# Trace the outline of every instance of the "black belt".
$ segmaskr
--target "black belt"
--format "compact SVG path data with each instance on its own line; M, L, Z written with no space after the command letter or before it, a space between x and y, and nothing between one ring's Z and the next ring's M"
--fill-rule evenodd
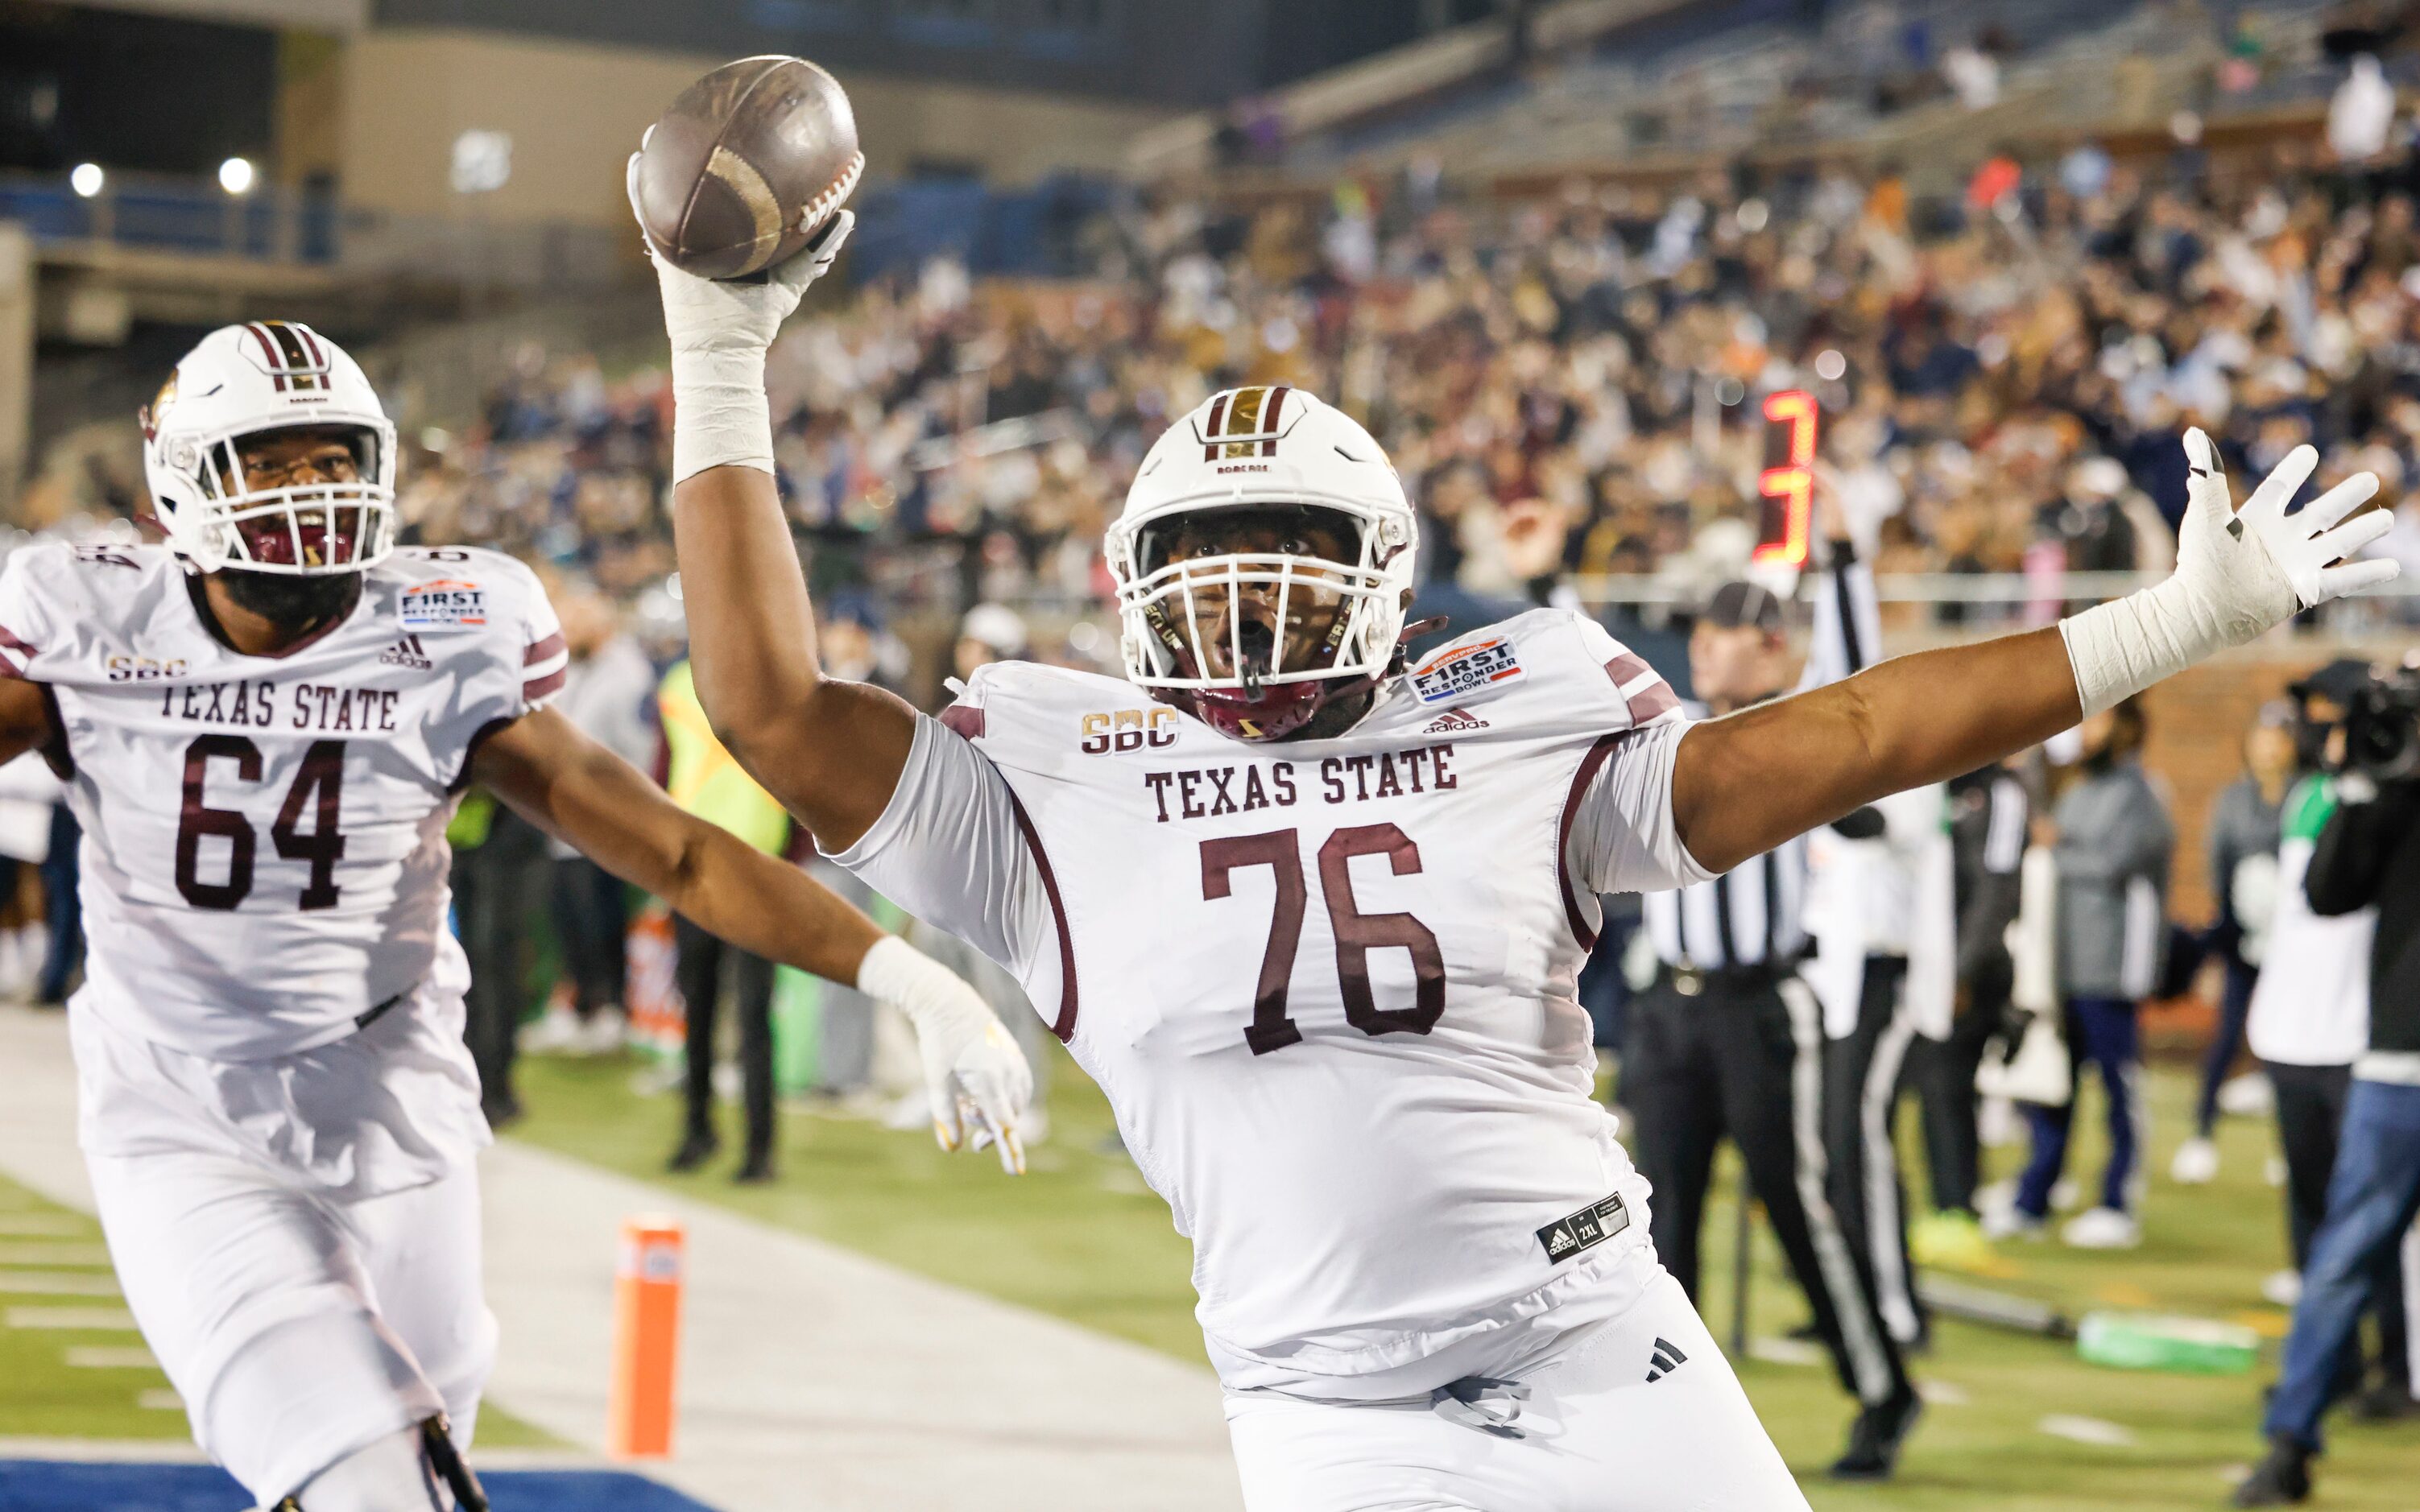
M1710 992L1720 995L1736 995L1772 991L1786 975L1785 969L1764 962L1716 969L1676 964L1659 964L1656 981L1683 996L1697 996Z

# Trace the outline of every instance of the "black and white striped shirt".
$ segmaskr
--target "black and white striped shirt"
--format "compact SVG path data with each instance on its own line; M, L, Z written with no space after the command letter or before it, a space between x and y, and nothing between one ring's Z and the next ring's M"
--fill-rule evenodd
M1807 878L1807 840L1800 835L1714 879L1673 891L1649 894L1642 899L1644 926L1659 961L1669 967L1713 971L1761 965L1788 968L1806 951L1805 900ZM1836 542L1837 570L1809 575L1815 615L1807 665L1797 690L1803 691L1844 678L1869 664L1879 642L1879 613L1871 570ZM1692 718L1704 718L1709 711L1700 702L1683 704Z
M1807 942L1803 918L1807 869L1805 838L1797 837L1772 851L1749 858L1727 874L1674 891L1647 894L1642 900L1645 926L1659 960L1669 966L1711 970L1763 964L1786 967L1801 955Z

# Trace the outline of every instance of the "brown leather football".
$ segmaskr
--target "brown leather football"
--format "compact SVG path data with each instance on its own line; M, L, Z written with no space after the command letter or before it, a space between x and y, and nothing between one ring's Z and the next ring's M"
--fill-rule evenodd
M684 90L651 130L642 148L633 195L644 227L659 254L684 270L716 280L752 277L793 255L815 238L857 184L864 163L850 103L838 82L824 69L797 56L768 55L742 59L716 69Z

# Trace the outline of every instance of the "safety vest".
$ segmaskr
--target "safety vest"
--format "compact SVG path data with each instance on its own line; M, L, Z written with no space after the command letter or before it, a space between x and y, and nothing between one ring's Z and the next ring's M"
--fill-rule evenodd
M757 784L716 738L695 692L690 663L686 659L674 666L659 684L658 699L661 723L669 752L668 792L683 810L731 832L758 850L777 855L786 850L791 821L777 800Z

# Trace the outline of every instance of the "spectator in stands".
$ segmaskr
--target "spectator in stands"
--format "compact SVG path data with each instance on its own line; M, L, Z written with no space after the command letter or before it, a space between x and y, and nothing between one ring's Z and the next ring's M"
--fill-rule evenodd
M2276 893L2276 858L2282 806L2297 772L2294 704L2279 700L2262 706L2244 740L2244 774L2221 792L2213 803L2203 833L2215 916L2204 938L2205 949L2221 964L2223 978L2219 1021L2203 1058L2194 1135L2178 1148L2169 1174L2179 1183L2202 1184L2215 1179L2221 1163L2214 1134L2221 1088L2243 1047L2244 1030Z
M2128 1248L2140 1243L2135 1175L2145 1128L2140 1103L2138 1008L2156 981L2165 939L2165 897L2174 834L2164 803L2136 760L2147 730L2139 700L2131 700L2087 717L2081 727L2081 770L2059 799L2043 840L2055 845L2059 885L2056 941L2064 1031L2079 1090L2085 1065L2094 1068L2106 1102L2110 1151L2095 1206L2066 1224L2061 1237L2081 1248ZM2025 1106L2032 1134L2032 1156L2019 1180L2012 1209L1987 1226L2000 1235L2037 1233L2048 1223L2052 1188L2062 1173L2075 1108L2072 1101L2057 1107Z

